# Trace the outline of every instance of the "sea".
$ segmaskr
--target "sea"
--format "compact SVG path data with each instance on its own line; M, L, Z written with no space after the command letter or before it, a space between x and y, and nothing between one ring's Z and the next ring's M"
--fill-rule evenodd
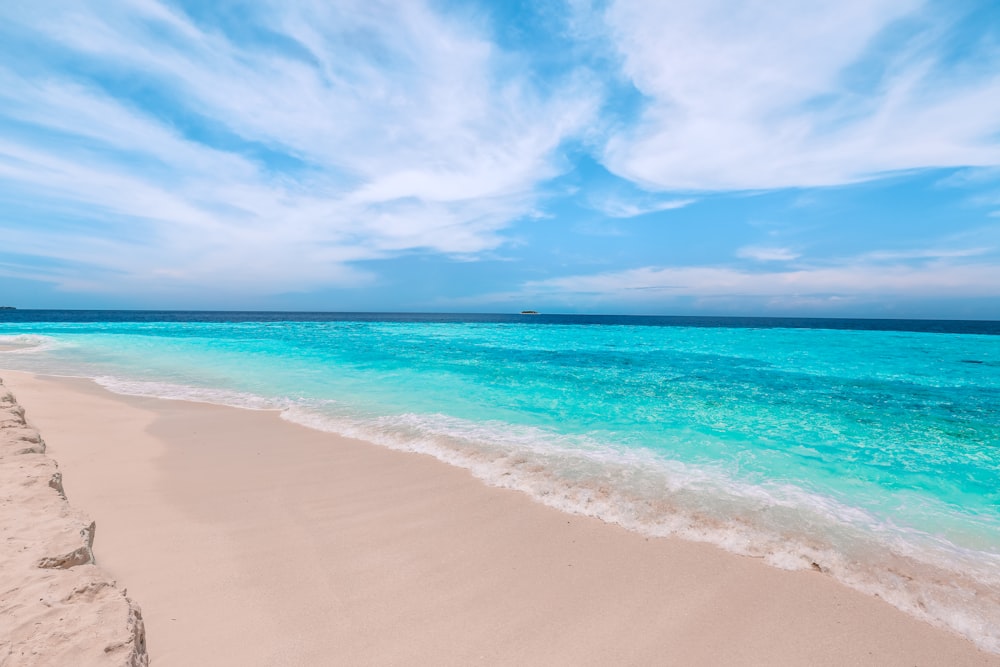
M466 469L489 485L511 488L564 512L592 516L649 536L672 536L711 544L786 569L816 570L927 621L963 634L985 650L1000 653L1000 322L842 319L521 315L0 310L0 369L90 378L113 392L277 411L286 420L400 450L425 453Z

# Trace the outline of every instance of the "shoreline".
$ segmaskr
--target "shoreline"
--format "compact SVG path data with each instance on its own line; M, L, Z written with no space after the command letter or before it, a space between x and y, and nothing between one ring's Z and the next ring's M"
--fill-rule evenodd
M754 559L674 538L647 538L599 520L559 512L512 491L484 485L467 472L423 455L401 452L311 429L283 420L274 412L112 394L89 380L37 377L25 372L0 371L45 438L67 476L67 494L103 527L96 556L143 607L153 664L308 664L332 659L392 664L423 659L437 663L608 664L662 662L810 664L1000 664L1000 656L981 652L969 641L908 616L884 602L849 589L821 573L778 570Z

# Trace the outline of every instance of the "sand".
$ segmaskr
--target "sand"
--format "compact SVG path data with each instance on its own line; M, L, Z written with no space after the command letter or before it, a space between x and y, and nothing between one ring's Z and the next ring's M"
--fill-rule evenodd
M741 664L794 665L1000 665L1000 656L981 652L969 641L905 615L878 599L850 590L820 572L788 572L705 545L674 539L649 539L595 519L570 515L539 505L518 492L488 487L464 471L423 455L405 453L312 430L282 420L277 413L110 394L87 380L46 378L0 370L59 462L69 500L97 520L96 560L141 605L152 665L455 665L480 664L555 665Z
M46 454L46 444L37 431L26 424L24 410L6 388L0 385L0 579L0 666L56 665L141 667L148 664L141 610L116 583L109 573L95 564L93 550L96 526L90 518L67 502L58 465Z

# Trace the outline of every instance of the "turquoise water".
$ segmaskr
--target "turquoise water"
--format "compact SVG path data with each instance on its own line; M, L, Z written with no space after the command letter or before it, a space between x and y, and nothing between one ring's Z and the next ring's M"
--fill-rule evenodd
M602 518L651 535L674 534L762 558L779 567L818 569L931 622L959 631L989 650L1000 651L1000 335L809 328L702 326L641 326L625 323L578 324L510 318L493 321L410 321L388 318L363 320L301 321L182 321L0 322L0 368L92 377L113 391L281 410L285 419L403 449L424 452L468 469L489 483L518 489L549 505Z

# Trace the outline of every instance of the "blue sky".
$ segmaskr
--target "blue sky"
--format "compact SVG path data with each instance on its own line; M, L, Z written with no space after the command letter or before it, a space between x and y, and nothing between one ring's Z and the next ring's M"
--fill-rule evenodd
M338 0L227 2L132 0L74 2L0 3L0 303L22 307L373 310L510 312L528 308L550 312L1000 318L1000 5L991 0L706 1L697 3L642 0L505 2Z

